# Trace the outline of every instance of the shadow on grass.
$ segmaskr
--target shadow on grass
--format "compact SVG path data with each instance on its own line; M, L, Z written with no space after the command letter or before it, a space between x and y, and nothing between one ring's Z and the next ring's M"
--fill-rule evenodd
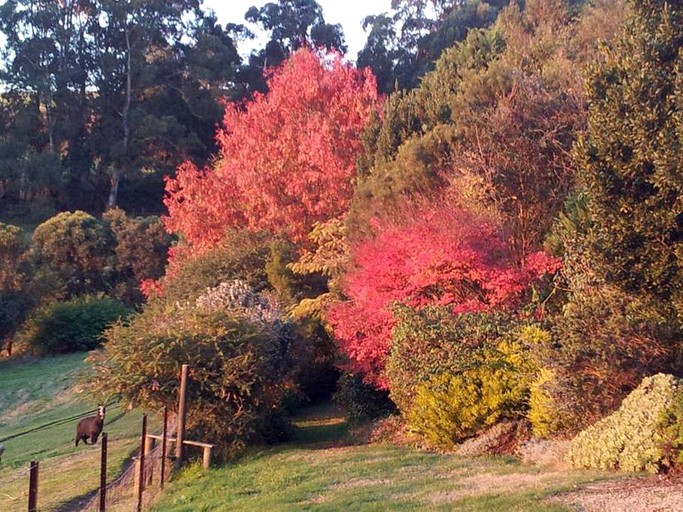
M342 409L331 403L326 403L305 408L294 417L293 423L294 427L293 440L294 444L303 445L315 449L322 449L353 444L349 431L349 427L345 413Z
M95 490L88 493L71 499L61 504L57 507L52 510L55 512L72 512L77 510L81 510L88 505L89 502L98 494L99 490Z

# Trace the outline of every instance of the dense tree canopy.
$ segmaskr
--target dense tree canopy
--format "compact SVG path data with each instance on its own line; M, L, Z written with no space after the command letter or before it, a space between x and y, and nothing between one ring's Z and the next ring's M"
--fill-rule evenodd
M369 217L389 212L406 197L430 195L455 179L459 181L463 196L470 196L470 207L495 209L514 234L509 240L519 261L540 247L576 178L570 150L585 121L585 99L578 69L597 52L597 44L586 40L585 29L597 16L607 16L603 6L588 10L580 17L573 16L563 0L548 2L529 0L523 10L513 5L501 12L493 29L471 30L465 41L443 52L433 71L425 75L419 87L411 91L392 95L385 104L383 114L365 135L366 153L361 161L360 178L352 201L351 236L367 231ZM609 15L619 14L610 4Z
M292 53L304 47L311 46L329 51L335 50L344 53L346 49L342 28L339 24L332 25L325 22L321 6L314 0L279 0L275 2L269 2L259 8L251 7L244 16L246 20L256 24L270 34L270 39L266 44L265 48L257 54L263 67L276 67Z
M351 196L356 158L362 149L360 135L365 124L378 105L374 79L369 72L359 72L338 58L324 60L311 50L302 49L271 75L268 94L259 94L243 107L233 104L227 105L222 127L217 136L220 146L220 156L212 168L200 170L188 162L179 168L175 177L168 181L166 203L169 213L165 223L171 231L181 233L186 241L197 250L216 244L230 226L285 234L295 241L303 241L316 221L324 221L344 213Z

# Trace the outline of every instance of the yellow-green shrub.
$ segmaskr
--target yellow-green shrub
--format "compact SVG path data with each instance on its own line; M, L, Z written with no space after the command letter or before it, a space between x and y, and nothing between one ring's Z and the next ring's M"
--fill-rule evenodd
M421 436L432 445L447 447L475 434L483 427L491 425L504 418L523 416L527 405L529 388L534 372L524 346L517 342L503 340L495 347L482 350L479 354L473 354L473 363L471 367L455 374L440 373L418 387L412 406L406 414L408 428Z
M680 453L681 446L672 445L666 434L672 420L676 416L667 413L680 405L683 381L671 375L658 374L645 378L635 390L625 398L620 408L611 415L599 421L576 436L567 455L567 459L574 467L581 468L616 469L627 471L641 471L656 472L676 458L672 452Z
M552 370L539 365L535 372L535 377L530 385L529 396L529 409L527 415L532 427L532 432L535 437L544 438L559 430L562 424L560 412L550 390L555 381L555 375ZM534 324L520 327L517 338L520 343L528 348L535 360L545 359L552 340L550 332Z
M529 409L527 417L531 424L534 437L545 438L559 429L561 423L559 413L554 399L552 395L548 390L548 385L552 384L555 378L553 370L542 368L538 372L536 378L531 384L530 388Z

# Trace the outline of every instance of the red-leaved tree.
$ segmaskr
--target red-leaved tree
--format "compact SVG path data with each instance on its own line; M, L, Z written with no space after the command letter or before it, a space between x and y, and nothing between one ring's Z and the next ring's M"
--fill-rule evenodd
M246 105L227 104L222 129L217 134L220 152L213 168L199 170L189 162L180 166L175 177L167 181L165 205L170 213L164 220L169 231L182 234L191 254L216 245L228 226L282 233L294 241L303 241L316 221L326 221L346 211L351 196L356 158L362 149L361 132L372 113L379 109L374 76L368 71L360 71L336 57L321 58L311 50L304 49L297 52L268 78L268 94L258 94Z
M493 308L511 308L518 305L532 285L543 275L559 269L559 261L541 252L532 254L521 268L513 263L498 227L461 210L445 206L424 211L416 211L411 221L394 224L385 222L375 225L376 237L352 247L354 269L347 274L342 289L349 300L337 304L328 311L328 319L342 350L349 358L352 369L365 373L367 380L380 387L387 387L383 374L394 324L391 311L392 304L398 302L419 308L429 305L450 305L455 313L478 312Z

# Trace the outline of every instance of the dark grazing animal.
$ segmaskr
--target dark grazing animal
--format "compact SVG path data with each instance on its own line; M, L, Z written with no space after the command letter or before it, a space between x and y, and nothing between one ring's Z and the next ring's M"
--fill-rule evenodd
M0 444L0 461L1 463L1 459L3 454L5 450L5 448L3 444Z
M89 437L91 444L95 444L102 430L105 416L105 407L99 404L97 416L86 417L80 420L77 426L77 431L75 441L75 446L77 446L81 440L87 445L87 441Z

